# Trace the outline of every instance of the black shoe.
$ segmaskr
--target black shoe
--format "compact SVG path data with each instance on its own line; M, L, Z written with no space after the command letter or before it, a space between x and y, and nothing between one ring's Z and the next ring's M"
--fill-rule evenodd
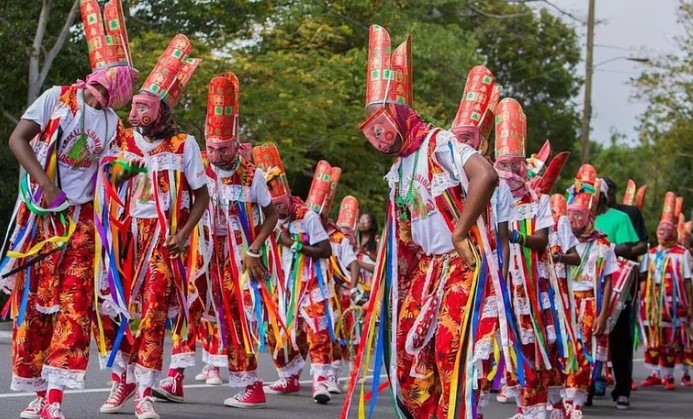
M616 402L616 405L617 409L622 410L627 410L631 407L630 406L629 398L625 396L619 396Z
M589 407L593 406L593 399L590 394L584 404L584 406Z

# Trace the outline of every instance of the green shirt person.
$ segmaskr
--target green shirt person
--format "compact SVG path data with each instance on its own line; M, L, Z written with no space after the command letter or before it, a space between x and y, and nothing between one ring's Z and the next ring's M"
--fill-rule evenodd
M640 238L635 230L629 217L626 213L613 208L606 208L605 212L597 216L595 220L595 228L600 231L606 234L609 241L615 245L628 244L635 244L639 242Z

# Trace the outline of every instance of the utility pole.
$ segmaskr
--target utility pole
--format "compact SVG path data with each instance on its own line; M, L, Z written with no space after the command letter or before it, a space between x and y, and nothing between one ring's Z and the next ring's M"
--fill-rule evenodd
M590 133L591 105L591 96L593 69L593 56L594 36L595 14L595 0L589 0L588 18L587 27L587 46L586 57L585 80L585 85L583 111L581 127L581 163L587 163L589 159L590 149L589 139Z

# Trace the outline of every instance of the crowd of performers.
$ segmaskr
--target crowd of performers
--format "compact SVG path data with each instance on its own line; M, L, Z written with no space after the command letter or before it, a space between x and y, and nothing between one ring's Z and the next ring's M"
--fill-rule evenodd
M137 419L157 419L153 397L184 402L183 376L194 367L199 342L204 365L195 380L221 385L222 369L228 370L229 385L242 390L222 403L235 408L263 408L268 395L300 392L299 378L309 357L314 401L325 404L340 391L339 377L350 372L342 417L347 417L356 399L360 417L371 416L379 392L389 387L403 418L481 418L495 380L503 381L498 401L517 400L517 418L559 418L579 418L599 379L615 377L614 402L627 409L632 383L633 329L641 336L652 373L642 384L675 388L674 366L685 365L681 384L691 386L687 365L692 365L689 224L682 221L682 200L667 192L656 244L649 249L640 211L645 193L629 183L622 206L616 203L616 185L587 163L581 167L566 194L549 195L569 153L552 154L549 143L528 158L525 151L526 119L519 102L505 97L490 70L480 66L470 69L458 112L448 131L427 123L413 110L411 37L392 52L388 32L380 26L370 27L365 120L359 128L377 151L397 158L385 179L391 188L382 233L374 216L359 213L358 202L352 195L342 199L336 223L329 216L342 169L320 161L306 200L292 194L278 148L272 143L254 146L239 140L239 81L232 72L219 74L209 82L204 149L175 123L173 111L201 60L190 57L191 44L183 34L175 36L135 95L139 73L133 68L120 0L110 0L102 10L96 0L80 0L92 72L84 81L49 89L28 108L10 138L10 147L25 171L0 263L0 287L11 295L2 313L14 317L11 390L37 393L20 418L64 419L61 406L65 389L84 389L90 342L95 337L101 368L111 369L112 389L99 412L116 413L133 397ZM258 352L269 352L279 380L266 386L257 375ZM127 129L113 111L131 104ZM167 329L172 335L172 353L163 351ZM371 390L365 392L367 368L373 367ZM160 380L165 357L171 359L166 377ZM359 385L361 397L351 397Z

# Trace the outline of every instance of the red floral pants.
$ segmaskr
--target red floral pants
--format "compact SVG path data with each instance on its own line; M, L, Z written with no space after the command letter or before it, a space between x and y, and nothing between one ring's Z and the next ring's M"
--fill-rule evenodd
M25 286L29 287L28 303L23 323L19 325L15 322L13 329L12 362L13 377L11 387L14 391L44 391L48 384L79 389L83 388L88 361L91 326L93 311L93 276L94 242L93 207L90 203L69 208L68 215L75 218L76 228L65 249L54 253L29 268L28 282L23 274L18 275L15 290L21 296ZM36 243L45 240L43 235L45 218L38 218ZM51 247L41 250L46 253Z
M462 341L460 333L473 276L472 270L455 255L423 256L416 269L412 272L409 280L405 278L401 281L410 286L407 291L400 289L401 303L399 309L396 349L397 363L397 376L401 390L403 405L412 417L425 419L446 417L451 397L450 391L457 353ZM415 355L405 349L407 336L415 327L415 323L426 301L426 297L434 295L441 280L446 280L440 301L440 307L437 313L437 324L432 338ZM431 268L431 281L427 281L427 272ZM461 416L465 416L463 404Z
M301 309L302 313L296 321L295 339L296 347L290 342L284 342L283 347L278 347L274 333L267 333L267 341L272 351L274 364L280 378L287 378L295 374L299 374L305 365L305 357L310 355L311 363L311 374L315 377L328 375L332 372L333 350L333 343L326 323L329 319L326 303L330 303L330 300L314 301L308 298L316 292L307 292L301 303ZM319 288L315 284L310 290L314 291Z

